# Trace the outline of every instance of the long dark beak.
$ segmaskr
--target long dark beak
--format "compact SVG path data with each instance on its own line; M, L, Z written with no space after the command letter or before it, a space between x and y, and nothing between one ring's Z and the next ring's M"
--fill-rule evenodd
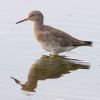
M24 18L26 19L21 20L15 23L18 24L20 23L28 20L28 18Z

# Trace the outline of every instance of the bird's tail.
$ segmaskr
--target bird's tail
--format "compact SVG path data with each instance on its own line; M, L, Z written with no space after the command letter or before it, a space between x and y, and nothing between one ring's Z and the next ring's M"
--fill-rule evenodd
M83 41L84 43L85 44L83 45L92 46L93 42L91 41Z

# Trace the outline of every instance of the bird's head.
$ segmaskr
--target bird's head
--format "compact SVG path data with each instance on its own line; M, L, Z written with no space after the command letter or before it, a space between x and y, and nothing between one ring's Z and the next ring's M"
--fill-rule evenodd
M32 21L36 21L42 19L43 19L43 15L40 11L34 10L36 11L31 11L28 16L24 19L23 19L19 21L15 23L17 24L28 20Z

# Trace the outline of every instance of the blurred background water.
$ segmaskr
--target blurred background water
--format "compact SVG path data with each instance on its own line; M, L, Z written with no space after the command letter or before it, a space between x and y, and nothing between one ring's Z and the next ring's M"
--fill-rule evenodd
M1 78L0 85L0 100L19 100L17 99L24 100L62 100L100 100L100 43L100 15L99 10L100 12L100 5L99 7L100 1L98 0L83 0L85 1L79 0L51 0L24 0L18 1L20 0L0 0L0 80ZM55 27L67 32L77 38L85 40L90 40L94 42L93 47L80 47L73 50L69 52L62 53L61 55L66 57L52 58L48 56L42 56L45 55L49 55L49 53L41 49L36 40L32 31L32 22L27 22L17 25L14 23L27 16L28 12L33 10L40 10L44 15L44 23Z

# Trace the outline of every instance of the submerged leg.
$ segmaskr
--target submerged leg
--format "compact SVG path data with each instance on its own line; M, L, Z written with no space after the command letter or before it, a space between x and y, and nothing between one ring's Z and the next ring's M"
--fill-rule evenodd
M59 54L57 53L52 53L48 55L52 57L59 56Z

